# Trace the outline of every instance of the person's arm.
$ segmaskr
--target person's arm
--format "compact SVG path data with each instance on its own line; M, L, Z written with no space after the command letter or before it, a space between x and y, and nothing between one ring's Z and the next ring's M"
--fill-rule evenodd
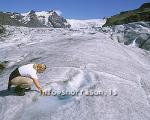
M38 79L33 79L33 81L35 85L38 89L40 91L41 95L46 95L46 93L44 89L42 87Z
M33 79L33 81L35 85L38 89L39 90L43 89L42 88L42 87L38 79Z

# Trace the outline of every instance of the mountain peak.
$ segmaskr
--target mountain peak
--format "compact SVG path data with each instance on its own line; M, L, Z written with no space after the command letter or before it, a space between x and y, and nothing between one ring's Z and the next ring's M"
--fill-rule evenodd
M32 10L28 13L31 14L35 14L35 12L36 11Z

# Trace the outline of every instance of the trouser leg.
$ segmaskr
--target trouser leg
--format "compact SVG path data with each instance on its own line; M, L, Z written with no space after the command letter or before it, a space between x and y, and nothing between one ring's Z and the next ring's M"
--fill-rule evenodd
M11 85L21 86L19 87L23 88L30 88L33 83L33 80L30 78L20 76L18 77L17 77L11 80Z

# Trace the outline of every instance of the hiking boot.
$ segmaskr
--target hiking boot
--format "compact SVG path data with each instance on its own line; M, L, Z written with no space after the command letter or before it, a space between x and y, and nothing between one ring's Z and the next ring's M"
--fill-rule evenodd
M31 89L31 87L27 88L25 88L25 92L29 92Z
M16 94L19 96L24 96L25 94L25 88L21 88L20 86L17 86L15 89Z

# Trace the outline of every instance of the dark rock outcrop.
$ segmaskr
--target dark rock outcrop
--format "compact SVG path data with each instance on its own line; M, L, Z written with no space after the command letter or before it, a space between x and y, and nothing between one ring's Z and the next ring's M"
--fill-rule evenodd
M27 22L25 26L30 27L44 27L44 25L39 21L37 16L35 12L36 11L31 10L29 14L28 15L29 19L30 17L30 21Z
M150 21L150 3L144 3L142 6L137 9L129 11L122 12L119 14L113 16L107 19L106 23L103 25L103 27L108 26L116 25L125 24L133 22L144 21Z
M69 27L71 26L67 23L66 19L65 19L57 14L55 11L51 11L49 12L53 14L50 16L49 17L49 21L50 21L54 28L59 28L64 27L62 28Z
M8 62L8 61L1 62L0 60L0 73L5 69L6 65Z
M0 25L0 34L4 33L5 29L4 27Z
M0 64L0 72L5 68L3 64Z
M102 31L109 34L111 38L115 41L118 41L120 43L124 43L126 45L130 45L134 47L137 47L150 51L150 35L149 31L150 27L150 22L137 22L135 23L131 23L122 25L118 25L109 27L104 27L103 26Z
M19 26L23 26L23 25L20 21L21 17L22 18L20 14L10 13L11 12L3 13L5 12L0 12L0 24L2 25L6 25Z

